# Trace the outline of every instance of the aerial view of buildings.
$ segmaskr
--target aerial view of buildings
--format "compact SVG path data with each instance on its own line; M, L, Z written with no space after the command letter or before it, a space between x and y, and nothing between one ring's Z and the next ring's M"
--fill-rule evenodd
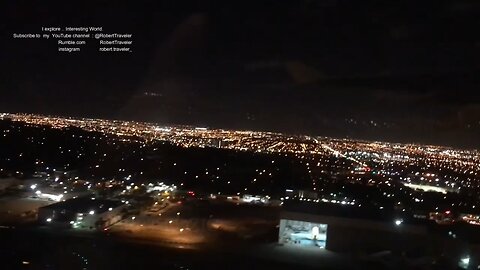
M337 252L361 252L368 254L388 250L394 254L417 254L413 257L405 255L405 264L421 265L449 254L450 264L473 263L480 222L479 187L480 156L478 151L437 146L364 141L264 132L225 130L191 127L159 126L155 124L113 120L64 118L27 114L2 113L0 123L0 143L2 147L0 170L2 189L0 220L6 229L17 227L29 230L50 230L63 233L99 233L121 239L149 241L165 246L187 248L276 244L286 247L299 247ZM372 255L356 259L366 262L382 260ZM229 244L221 240L226 235L233 238Z
M260 0L252 1L191 0L179 1L147 0L123 1L99 0L43 1L0 1L0 270L21 269L56 270L135 270L139 269L192 270L299 269L347 270L439 270L480 269L480 80L480 34L480 2L473 0L433 1Z

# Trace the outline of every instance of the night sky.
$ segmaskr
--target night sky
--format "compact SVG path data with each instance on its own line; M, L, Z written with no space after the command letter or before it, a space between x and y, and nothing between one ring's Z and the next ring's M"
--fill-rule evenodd
M150 121L166 124L187 124L221 128L265 130L307 134L380 140L427 143L474 148L480 148L480 19L480 3L474 0L465 1L392 1L303 0L287 1L129 1L84 1L3 1L0 5L0 112L25 112L69 116L94 117ZM134 35L133 53L99 53L91 46L78 53L57 52L57 46L53 40L18 40L12 38L12 33L39 33L42 26L103 26L105 32L130 33Z

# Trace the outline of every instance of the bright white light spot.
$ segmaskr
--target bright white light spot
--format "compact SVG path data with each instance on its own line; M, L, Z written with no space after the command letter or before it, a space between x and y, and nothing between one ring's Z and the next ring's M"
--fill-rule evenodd
M37 185L35 184L31 185L30 187L32 190L36 189Z
M314 226L312 229L312 239L317 239L320 233L319 232L319 228L318 226Z
M92 210L90 211L89 212L90 215L94 215L96 213Z
M468 265L470 260L470 258L468 257L464 257L466 258L462 258L461 261L463 264Z
M395 225L399 226L404 222L402 220L395 220Z
M47 218L46 220L47 222L51 222L53 220L51 218Z
M112 208L107 209L110 211L111 211L114 209Z

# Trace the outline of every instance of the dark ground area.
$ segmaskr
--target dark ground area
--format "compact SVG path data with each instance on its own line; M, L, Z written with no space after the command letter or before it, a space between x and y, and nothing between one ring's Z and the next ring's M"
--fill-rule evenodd
M99 235L92 237L84 237L69 235L23 230L1 229L0 234L1 241L0 252L0 258L2 262L2 269L149 269L294 269L344 269L345 263L339 268L332 267L332 262L338 260L338 256L327 261L318 267L309 267L305 265L305 261L299 260L295 263L286 263L283 259L273 258L267 254L254 254L251 248L238 247L231 249L225 249L208 248L197 250L174 249L143 243L128 242ZM304 256L309 257L308 252ZM323 255L318 258L326 257Z

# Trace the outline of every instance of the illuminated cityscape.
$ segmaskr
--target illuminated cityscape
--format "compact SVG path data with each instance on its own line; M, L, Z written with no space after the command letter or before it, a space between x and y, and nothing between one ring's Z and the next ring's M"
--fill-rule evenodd
M226 130L184 126L161 126L151 123L96 119L78 119L26 114L2 113L0 117L1 172L0 223L6 228L22 226L34 231L61 228L68 234L99 232L123 241L146 241L170 248L187 248L191 249L218 248L226 235L259 248L262 241L274 241L287 246L312 246L337 252L351 252L355 250L391 248L397 241L371 242L373 235L385 234L387 238L399 234L397 227L402 227L402 237L422 236L424 240L408 240L407 249L419 244L428 246L435 242L430 237L442 237L446 249L453 245L450 241L464 241L463 226L475 228L480 224L479 186L480 156L478 151L439 146L380 142L263 132ZM364 236L360 247L342 234L361 231ZM430 222L439 227L432 232L424 226ZM374 231L365 231L366 227L375 227ZM235 249L228 243L227 249Z
M470 30L480 28L480 3L473 0L441 1L314 1L173 1L151 0L123 1L54 1L48 5L38 1L2 1L0 18L0 269L116 270L121 269L223 270L268 269L469 270L480 269L480 79L480 36Z
M338 199L330 198L336 194L329 191L328 183L341 183L352 185L376 186L388 202L398 200L398 205L408 205L412 211L419 205L427 204L420 191L431 191L441 193L443 200L431 210L445 209L474 210L478 206L476 200L471 199L478 193L480 177L480 156L477 150L462 150L439 146L360 141L356 140L284 134L268 132L240 131L181 126L160 126L150 123L95 119L80 119L53 117L28 114L14 114L2 113L1 119L39 128L65 129L74 127L89 132L112 135L120 142L134 142L144 147L159 141L183 148L213 148L270 155L274 157L271 162L273 166L276 157L286 157L295 161L309 177L310 185L284 186L283 189L293 188L310 190L320 194L319 200L342 203L357 201L361 201L359 194L351 194L352 198ZM265 185L265 178L274 178L274 166L267 171L264 167L257 167L250 180L242 180L242 184L235 183L239 188L233 194L248 194L249 190L259 192L258 186ZM232 183L223 179L220 168L205 168L202 177L215 182ZM93 167L97 168L103 166L102 162L109 161L106 153ZM280 194L265 194L261 195L275 196L279 199L286 199ZM35 141L31 139L30 144L43 144L43 140ZM9 130L3 130L3 137L9 136ZM72 151L68 149L60 149L60 154ZM84 153L78 153L77 158L81 158ZM471 196L459 196L460 192ZM118 172L126 170L119 167ZM36 160L37 164L44 161ZM225 192L219 188L218 192ZM201 176L195 175L196 179Z

